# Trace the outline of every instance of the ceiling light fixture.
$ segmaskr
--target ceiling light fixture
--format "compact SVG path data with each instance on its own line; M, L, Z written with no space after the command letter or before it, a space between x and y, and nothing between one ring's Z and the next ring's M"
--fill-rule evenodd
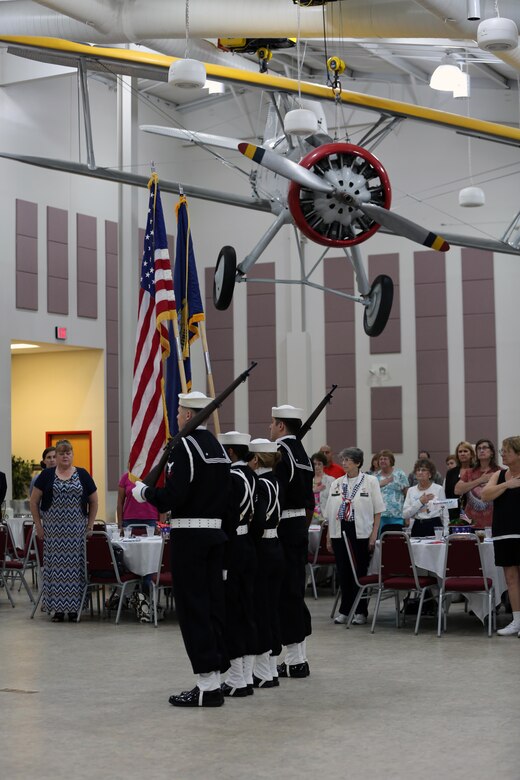
M32 349L39 348L39 345L35 344L23 343L20 342L16 343L11 343L10 347L12 351L15 350Z
M206 82L206 72L204 64L198 60L188 59L189 47L189 0L186 0L185 11L186 43L185 54L185 58L172 63L169 69L168 76L168 81L175 86L188 89L203 88Z
M440 91L452 92L454 97L469 97L470 81L469 74L464 72L461 66L461 62L457 56L452 53L447 53L442 59L440 64L434 71L430 80L430 88Z

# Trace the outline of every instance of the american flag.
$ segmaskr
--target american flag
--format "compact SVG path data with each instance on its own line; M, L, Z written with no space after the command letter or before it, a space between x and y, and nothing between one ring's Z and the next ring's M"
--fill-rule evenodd
M169 434L164 393L163 363L170 354L168 321L176 318L176 306L173 285L171 264L168 251L166 232L157 175L150 180L150 195L141 271L138 311L138 318L132 392L131 446L129 461L130 474L141 477L146 476L159 459Z

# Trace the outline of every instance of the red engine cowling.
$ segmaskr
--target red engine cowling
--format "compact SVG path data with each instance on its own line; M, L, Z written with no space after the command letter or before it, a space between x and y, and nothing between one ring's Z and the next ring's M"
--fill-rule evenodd
M298 228L312 241L328 247L348 247L365 241L381 227L354 205L346 203L344 196L345 191L361 202L372 203L389 209L391 202L391 189L389 179L385 169L378 159L364 148L349 143L330 143L318 147L302 158L299 164L341 189L343 195L323 194L291 181L288 192L288 206Z

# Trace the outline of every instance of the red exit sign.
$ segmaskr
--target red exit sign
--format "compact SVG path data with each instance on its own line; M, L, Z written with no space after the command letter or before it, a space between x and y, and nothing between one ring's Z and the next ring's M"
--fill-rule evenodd
M55 336L57 340L66 340L67 338L67 328L65 327L56 326L55 329Z

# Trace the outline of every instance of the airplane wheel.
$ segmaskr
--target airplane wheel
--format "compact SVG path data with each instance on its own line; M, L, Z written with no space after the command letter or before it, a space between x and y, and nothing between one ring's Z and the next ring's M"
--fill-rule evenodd
M236 252L232 246L224 246L220 251L215 269L213 289L213 299L216 309L221 310L226 310L230 306L234 291L236 272Z
M391 277L384 275L378 275L372 284L369 295L369 305L365 308L363 321L364 329L366 334L373 337L378 336L382 333L387 323L392 307L394 286Z

